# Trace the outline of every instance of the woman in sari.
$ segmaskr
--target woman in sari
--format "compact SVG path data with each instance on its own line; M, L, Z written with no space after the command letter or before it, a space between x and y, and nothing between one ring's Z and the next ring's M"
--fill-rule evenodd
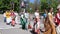
M55 24L53 18L53 13L52 15L53 8L49 8L49 14L48 12L46 19L45 20L44 27L45 25L45 30L44 34L56 34Z

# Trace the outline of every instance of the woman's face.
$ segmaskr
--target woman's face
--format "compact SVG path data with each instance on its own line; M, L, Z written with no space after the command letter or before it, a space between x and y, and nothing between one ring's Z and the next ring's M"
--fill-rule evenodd
M51 13L53 10L53 8L51 8L50 11Z

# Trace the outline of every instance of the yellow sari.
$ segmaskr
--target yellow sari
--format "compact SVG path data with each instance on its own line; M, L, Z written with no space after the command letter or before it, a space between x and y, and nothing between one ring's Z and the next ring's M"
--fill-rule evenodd
M45 30L48 30L43 33L45 34L56 34L55 23L54 25L53 19L53 15L50 13L48 13L48 19L47 17L45 24L44 22L45 28Z

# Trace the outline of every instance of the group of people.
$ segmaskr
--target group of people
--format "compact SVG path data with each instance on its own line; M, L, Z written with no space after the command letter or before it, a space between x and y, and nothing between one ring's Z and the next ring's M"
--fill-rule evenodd
M47 9L45 9L45 13L44 13L42 18L44 18L42 22L39 21L41 21L40 17L41 19L38 8L34 14L35 18L34 19L33 31L38 34L40 34L41 31L43 34L60 34L60 5L58 5L57 9L57 13L55 14L53 13L53 9L54 8L50 7ZM41 24L43 21L43 25L41 26ZM42 27L42 29L40 28ZM36 28L36 26L37 26L37 27Z
M4 18L4 23L5 21L7 25L11 25L10 24L13 26L15 26L15 25L18 21L17 20L18 16L17 18L18 14L19 13L12 11L14 10L8 10L3 14Z
M28 11L25 11L25 12L22 11L20 15L20 18L17 17L18 16L18 13L14 12L13 10L8 10L4 13L4 22L6 22L7 24L10 24L11 23L14 26L18 21L17 20L20 19L20 22L22 22L20 23L22 25L22 29L29 29L29 28L32 29L32 31L34 31L36 34L40 34L41 31L43 34L59 34L60 33L58 29L59 29L60 26L60 5L58 5L58 7L57 7L57 12L55 16L53 12L53 8L51 7L48 8L48 10L46 8L45 13L43 14L43 17L44 18L42 22L40 22L41 20L40 14L38 9L35 9L35 13L34 13L34 19L33 19L34 21L33 27L31 26L30 21L31 19L30 18L31 18L31 15L28 13ZM41 26L41 23L43 22L43 25ZM44 26L43 28L42 26ZM42 27L42 30L41 27ZM18 18L18 19L17 19Z

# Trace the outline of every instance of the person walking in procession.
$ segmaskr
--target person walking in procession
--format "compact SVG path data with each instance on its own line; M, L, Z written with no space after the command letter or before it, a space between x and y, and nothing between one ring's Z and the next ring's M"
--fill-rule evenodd
M25 28L28 29L29 21L29 14L27 10L26 10L24 14L25 15L26 23Z
M57 26L56 28L57 34L60 34L60 3L57 7L57 14L55 16L55 22Z
M36 11L34 14L35 16L33 28L35 32L35 33L40 34L40 19L39 10L37 8Z
M9 25L11 21L11 18L10 13L11 15L10 11L6 11L6 19L7 25Z
M20 19L21 23L20 24L22 25L22 29L27 29L25 28L26 22L25 16L22 10L21 18Z
M50 7L48 11L50 12L48 13L44 23L45 29L45 30L44 34L56 34L55 24L54 21L52 13L53 9L53 8Z

